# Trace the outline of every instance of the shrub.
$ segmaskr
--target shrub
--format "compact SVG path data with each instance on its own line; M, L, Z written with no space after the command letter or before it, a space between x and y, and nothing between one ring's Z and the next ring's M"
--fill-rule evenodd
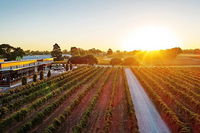
M122 62L121 58L113 58L110 60L110 64L114 66L115 65L120 65Z
M43 80L44 78L44 74L42 70L40 73L40 80Z
M49 69L47 76L49 79L51 76L51 71Z
M69 69L69 65L67 63L65 68L67 72Z
M139 65L139 62L133 57L128 57L124 59L123 64L124 65Z
M37 74L34 74L33 77L33 82L36 82L37 80Z
M73 68L72 64L70 64L70 70L74 69Z
M31 123L29 122L27 123L20 128L17 133L27 133L27 131L31 129Z
M27 83L27 77L22 77L22 85L26 85Z

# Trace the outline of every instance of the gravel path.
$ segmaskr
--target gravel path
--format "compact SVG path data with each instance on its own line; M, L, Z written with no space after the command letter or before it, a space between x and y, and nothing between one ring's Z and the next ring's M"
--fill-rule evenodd
M170 133L170 130L162 119L160 115L151 101L147 95L143 88L139 82L136 77L130 69L131 68L126 68L125 70L128 83L130 90L131 95L134 106L135 111L136 113L136 117L138 121L138 124L140 133Z

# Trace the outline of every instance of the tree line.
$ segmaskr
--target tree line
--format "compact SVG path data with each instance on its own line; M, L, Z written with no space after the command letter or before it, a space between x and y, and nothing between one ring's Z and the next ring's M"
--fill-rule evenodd
M113 57L110 61L110 65L114 66L115 65L124 65L128 66L137 65L135 66L139 65L139 63L136 58L132 57L128 57L124 59L123 59L116 57L114 59Z
M25 50L25 52L22 48L18 47L14 47L8 44L1 44L0 47L0 58L4 58L9 61L12 60L18 60L22 59L23 56L28 55L46 55L51 54L55 61L59 61L64 60L63 54L69 54L73 57L70 62L74 62L78 64L88 63L91 64L95 64L99 62L95 59L97 55L98 56L110 56L117 55L113 57L119 57L123 58L123 56L128 55L132 55L139 60L144 58L143 57L145 56L147 62L149 61L156 60L160 60L161 56L163 61L164 58L165 59L172 59L176 57L178 55L182 53L187 54L200 54L200 49L186 49L182 50L181 48L177 47L169 49L164 50L152 51L142 51L138 50L128 51L120 51L118 50L114 52L113 50L109 48L107 52L102 51L98 49L93 48L91 49L85 50L81 48L76 47L72 47L69 51L65 49L66 50L61 50L60 46L57 43L53 45L53 50L51 51L46 51L48 50L43 51L35 50L37 51L29 50ZM90 58L88 59L85 58ZM90 61L87 60L92 60Z
M11 60L16 60L22 58L25 54L25 52L19 47L15 47L11 46L8 44L1 44L0 47L0 58L3 58L10 61Z

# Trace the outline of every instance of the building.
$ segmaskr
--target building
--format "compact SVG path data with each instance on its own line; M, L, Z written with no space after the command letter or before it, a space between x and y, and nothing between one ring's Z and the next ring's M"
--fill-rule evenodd
M16 83L18 81L23 77L21 76L30 76L34 74L36 72L44 70L49 66L50 66L53 61L53 58L47 58L43 59L35 60L31 60L13 61L5 61L0 62L0 87L9 87Z
M0 62L4 62L4 59L0 59Z

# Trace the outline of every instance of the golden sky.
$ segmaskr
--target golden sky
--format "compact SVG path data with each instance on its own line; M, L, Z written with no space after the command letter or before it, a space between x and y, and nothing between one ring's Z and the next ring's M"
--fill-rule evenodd
M166 1L152 0L103 0L99 1L93 0L77 1L71 0L67 1L57 0L30 1L22 0L18 1L12 0L2 0L0 3L0 44L5 43L15 46L19 46L24 49L39 50L51 50L54 43L58 43L62 49L68 49L72 46L80 47L85 49L96 48L104 50L111 48L115 50L154 49L168 48L178 46L185 49L192 48L200 48L200 11L199 9L200 1L194 0L170 0Z

